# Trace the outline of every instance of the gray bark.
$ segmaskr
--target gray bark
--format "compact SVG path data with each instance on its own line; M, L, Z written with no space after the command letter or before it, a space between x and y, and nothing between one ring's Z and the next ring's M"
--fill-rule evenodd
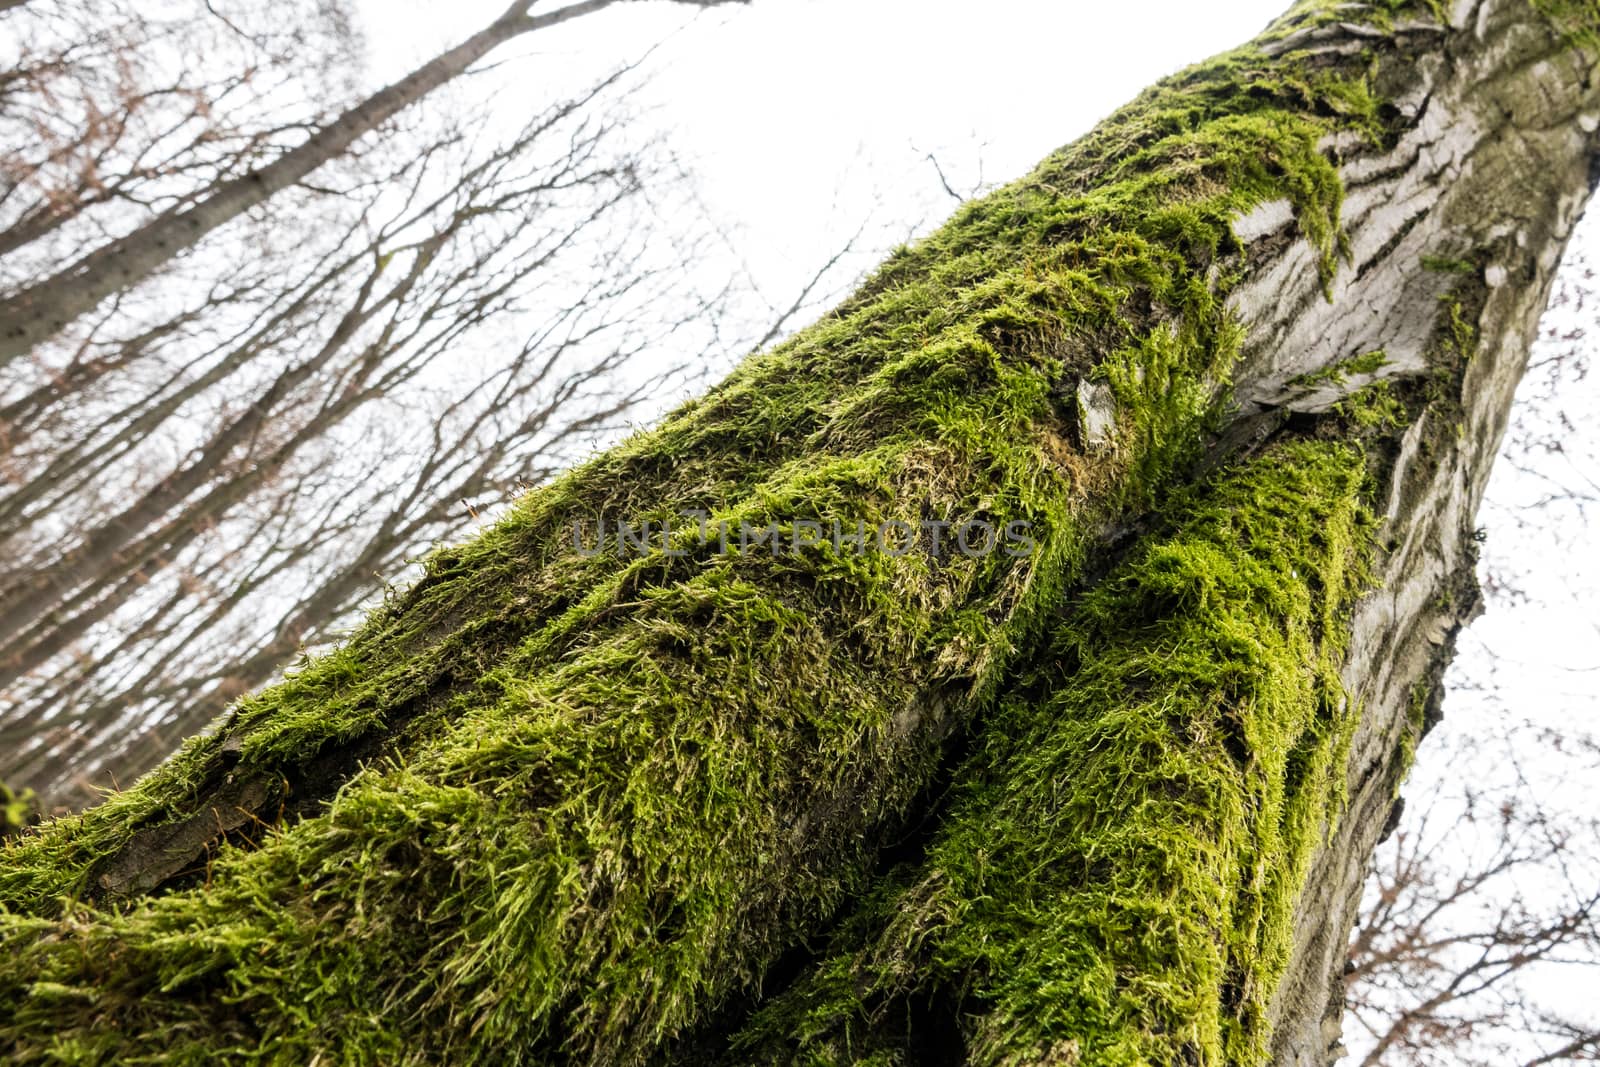
M1295 390L1290 379L1381 348L1390 358L1378 375L1403 379L1427 373L1424 349L1441 319L1440 298L1457 278L1417 267L1427 257L1451 257L1479 267L1471 286L1479 306L1464 301L1462 311L1481 342L1471 356L1454 419L1439 404L1409 430L1395 464L1379 542L1392 546L1379 571L1380 591L1363 600L1354 620L1345 684L1363 711L1347 767L1348 807L1313 867L1301 902L1293 961L1275 999L1275 1060L1286 1067L1333 1064L1341 1053L1342 971L1370 855L1385 832L1405 772L1403 735L1419 730L1411 709L1427 694L1426 727L1438 717L1439 683L1458 632L1477 612L1475 518L1562 252L1594 185L1600 93L1589 59L1577 48L1552 54L1548 26L1529 15L1525 0L1462 0L1454 5L1455 40L1442 52L1385 57L1383 78L1399 90L1406 128L1392 152L1348 158L1343 165L1351 261L1336 278L1331 301L1316 296L1317 256L1303 241L1282 246L1234 299L1253 332L1239 391L1246 415L1271 407L1316 412L1372 380L1363 376L1338 389ZM1285 232L1268 210L1240 229L1264 250ZM1349 50L1361 40L1337 28L1295 44L1320 50ZM1419 39L1437 30L1417 26Z

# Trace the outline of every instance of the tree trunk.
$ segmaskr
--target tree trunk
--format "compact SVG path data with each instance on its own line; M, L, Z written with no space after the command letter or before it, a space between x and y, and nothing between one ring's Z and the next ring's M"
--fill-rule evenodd
M252 698L127 793L10 846L0 879L0 1047L23 1064L69 1049L83 1062L198 1062L238 1047L287 1062L638 1063L1328 1064L1336 1057L1342 963L1364 868L1436 699L1454 634L1474 610L1473 517L1564 241L1590 191L1600 100L1589 58L1600 24L1594 4L1462 0L1454 6L1303 3L1251 45L1168 79L1024 178L894 257L844 307L668 419L533 495L477 541L433 555L421 582L374 613L345 646ZM711 513L710 536L683 522L647 556L577 550L574 522L668 520L685 508ZM857 526L921 530L910 551L852 544ZM743 553L720 550L721 521L779 534ZM971 522L1028 534L1000 552Z

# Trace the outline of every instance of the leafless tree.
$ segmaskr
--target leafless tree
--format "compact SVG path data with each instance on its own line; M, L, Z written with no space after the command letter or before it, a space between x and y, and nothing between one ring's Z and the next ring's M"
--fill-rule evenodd
M1572 761L1550 747L1554 737L1516 726L1486 738L1459 734L1451 739L1451 768L1495 766L1480 778L1488 787L1441 776L1431 784L1435 792L1380 851L1353 946L1348 978L1353 1037L1362 1067L1536 1064L1600 1061L1600 1019L1563 1007L1555 993L1600 983L1600 825L1591 812L1563 810L1542 781L1553 761ZM1600 767L1586 759L1581 771L1592 778Z
M4 71L0 76L0 138L8 147L0 166L0 282L14 296L89 248L110 243L149 219L183 210L217 186L278 158L353 92L362 46L341 1L295 0L283 5L234 5L225 19L213 5L184 0L144 3L42 0L7 16Z
M461 76L491 52L510 41L603 10L620 0L583 0L534 15L534 0L517 0L490 24L398 81L353 104L338 116L305 129L303 139L268 162L239 173L220 176L197 194L151 216L137 228L90 251L46 277L35 280L0 300L0 366L29 354L33 348L119 292L141 283L210 233L309 178L315 172L346 154L360 139L380 129L395 116ZM712 6L729 0L678 0L696 6Z

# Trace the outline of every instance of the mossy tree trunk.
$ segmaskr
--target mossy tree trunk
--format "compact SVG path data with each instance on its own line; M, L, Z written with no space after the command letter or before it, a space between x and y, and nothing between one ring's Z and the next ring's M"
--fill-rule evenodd
M127 793L27 836L0 856L0 1048L14 1061L210 1063L220 1054L278 1062L635 1063L1328 1064L1337 1048L1340 969L1364 868L1429 715L1454 633L1474 609L1473 517L1562 247L1590 190L1600 92L1591 75L1600 11L1594 3L1461 0L1457 3L1301 4L1254 43L1162 82L1077 143L892 259L842 308L681 411L528 499L484 537L432 557L423 580L376 612L346 646L252 699ZM688 508L749 525L1029 522L1032 554L878 553L818 546L727 555L680 527L672 552L625 560L575 550L574 521L667 519Z

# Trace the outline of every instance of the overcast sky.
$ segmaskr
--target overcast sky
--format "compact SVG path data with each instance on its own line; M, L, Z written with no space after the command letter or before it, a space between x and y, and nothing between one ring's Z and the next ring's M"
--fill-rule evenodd
M1282 9L1282 0L1196 4L1191 0L1131 0L1109 5L1009 0L758 0L706 11L667 3L626 3L512 46L488 78L504 83L503 106L509 111L593 74L661 45L653 55L652 117L695 171L710 209L738 231L741 253L765 287L785 293L870 217L889 227L936 220L954 206L926 155L935 153L958 191L967 192L982 178L993 183L1019 176L1157 78L1253 36ZM360 0L367 14L373 76L392 79L445 43L460 39L504 9L505 0Z

